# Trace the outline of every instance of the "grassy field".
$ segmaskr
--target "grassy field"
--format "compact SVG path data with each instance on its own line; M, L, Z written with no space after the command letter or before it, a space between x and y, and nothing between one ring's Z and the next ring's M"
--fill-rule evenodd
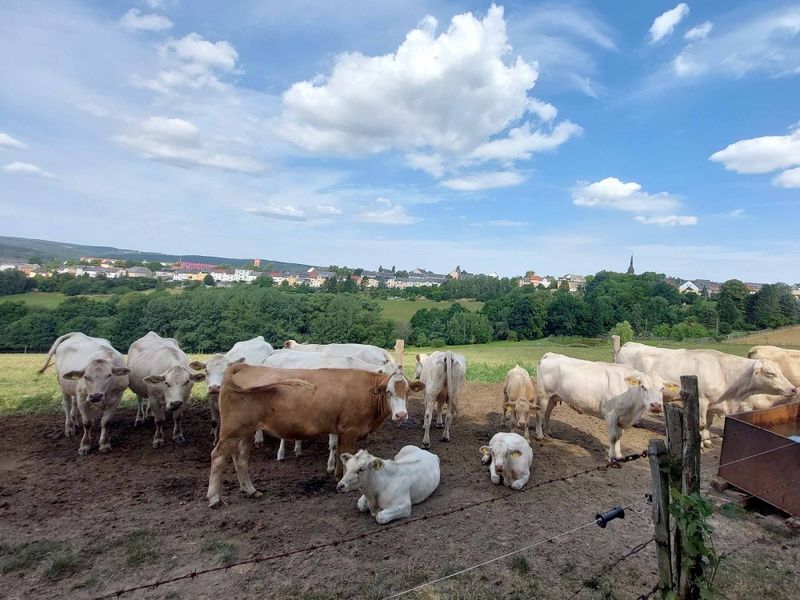
M447 309L454 301L445 301L437 302L430 300L417 299L419 300L395 299L397 300L378 300L383 317L393 321L405 323L409 322L414 313L424 308L431 309L429 308ZM484 303L474 300L458 300L457 302L469 311L476 311L481 309Z
M41 307L51 309L59 305L66 297L64 294L58 293L31 292L26 293L0 296L0 302L17 302L21 301L32 306Z
M519 342L496 342L481 345L447 347L465 356L468 364L467 380L491 383L502 382L508 370L518 363L535 375L536 366L544 353L555 352L582 359L598 361L611 361L610 344L604 340L572 338L554 339ZM40 377L35 372L44 364L45 354L0 354L0 414L60 410L60 396L53 367ZM749 350L749 345L733 344L705 344L693 346L687 342L679 343L659 342L663 347L705 347L743 356ZM415 354L419 352L431 353L435 348L423 348L407 347L405 353L406 372L413 377ZM194 386L192 396L193 402L205 402L207 391L204 382ZM133 395L127 391L122 403L132 405ZM205 358L199 354L191 358Z
M740 344L744 344L749 347L755 345L775 345L783 347L794 346L800 347L800 326L795 325L772 330L759 332L736 339L735 343Z

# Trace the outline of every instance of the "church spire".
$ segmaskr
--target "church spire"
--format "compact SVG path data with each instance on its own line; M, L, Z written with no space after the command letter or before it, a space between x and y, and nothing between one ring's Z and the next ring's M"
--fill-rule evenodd
M627 271L627 274L631 274L631 275L635 274L634 266L633 261L633 255L631 255L630 264Z

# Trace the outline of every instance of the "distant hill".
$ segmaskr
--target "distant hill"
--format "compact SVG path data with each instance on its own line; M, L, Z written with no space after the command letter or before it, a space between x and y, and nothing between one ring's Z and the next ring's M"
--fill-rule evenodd
M185 261L239 266L252 262L252 258L235 258L185 254L175 255L102 246L94 246L34 239L0 236L0 258L7 259L29 260L35 258L46 260L56 260L75 259L86 256L124 260L170 262L175 262L181 259ZM307 270L311 265L278 261L262 258L262 266L272 264L275 270L281 271L285 270L294 271Z

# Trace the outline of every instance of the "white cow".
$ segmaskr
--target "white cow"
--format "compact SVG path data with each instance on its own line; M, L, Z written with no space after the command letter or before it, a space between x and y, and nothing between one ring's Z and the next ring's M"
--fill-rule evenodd
M329 355L346 356L358 358L370 364L382 365L388 363L394 363L392 356L387 350L375 346L363 344L349 343L315 344L307 343L303 344L299 343L294 340L287 340L284 344L284 349L294 350L300 352L311 352Z
M322 368L341 369L356 369L375 373L392 374L398 372L397 366L392 362L381 365L370 364L358 358L348 356L330 355L313 352L301 352L285 349L276 351L264 360L263 365L272 367L290 369L318 369ZM338 436L334 434L329 434L329 457L327 467L327 472L332 472L335 468L335 456L338 443ZM285 456L285 440L282 439L278 451L277 460L283 460ZM301 454L302 444L298 439L294 446L294 452L297 457Z
M412 505L420 503L428 498L438 487L440 480L439 457L415 446L407 445L400 450L393 460L376 458L364 450L359 450L355 455L347 453L341 454L341 460L344 465L344 474L337 486L337 492L361 491L362 495L357 502L358 511L371 513L379 524L385 524L393 520L410 516Z
M769 359L776 363L787 380L795 386L800 386L800 351L785 349L774 346L761 345L752 347L747 354L747 358L754 359ZM772 407L793 400L788 397L763 394L759 394L748 397L739 407L742 412Z
M466 372L466 359L461 355L448 351L435 351L425 360L420 377L420 381L425 384L425 413L423 447L430 447L430 428L434 405L438 405L437 427L444 427L442 441L450 441L450 426L458 411L458 397L465 382ZM446 403L447 409L446 415L443 422L443 408Z
M195 370L205 370L208 389L209 408L211 413L213 440L216 446L219 430L219 392L222 385L223 375L228 366L235 363L242 362L253 365L259 365L275 350L261 335L252 339L235 343L226 354L214 354L206 361L193 361L188 365ZM255 445L259 447L263 444L263 433L260 429L255 435Z
M514 426L523 431L525 440L530 440L529 427L532 416L536 429L536 439L543 439L540 409L535 387L528 371L517 365L508 372L504 380L502 409L501 429L505 427L508 420L513 430Z
M193 372L188 365L188 358L174 338L163 338L156 333L151 331L131 345L128 355L128 366L130 370L130 387L137 396L138 407L135 425L144 421L144 398L148 399L150 408L154 416L156 428L152 447L157 448L164 444L163 427L165 420L165 413L172 413L174 423L173 440L177 443L185 443L181 423L184 404L188 402L194 382L205 380L205 374Z
M585 413L605 419L608 429L608 455L610 464L622 457L620 439L624 430L635 424L646 410L659 414L663 409L664 380L655 372L644 373L623 365L587 361L547 352L542 358L537 368L537 382L540 401L547 404L544 419L544 432L548 435L551 412L558 402L562 401L581 414Z
M788 400L797 393L797 388L785 378L777 364L767 359L749 359L723 353L715 350L699 349L695 350L658 348L629 341L620 348L618 336L613 336L612 341L614 361L642 371L654 371L668 381L679 382L682 375L695 375L698 380L699 402L699 417L704 447L711 447L710 434L707 429L711 425L714 417L740 412L744 401L750 396L760 394L779 395Z
M425 353L416 354L415 372L414 377L416 379L420 379L424 362L428 359L429 355Z
M62 402L65 415L65 434L68 438L75 434L77 416L76 411L80 413L84 433L78 449L78 455L87 455L90 451L92 440L92 427L100 414L101 432L98 450L105 452L111 449L108 437L108 424L129 382L129 370L121 353L114 349L107 339L89 337L79 331L63 335L56 340L49 351L44 365L39 371L39 375L48 368L54 354L58 381L62 394Z
M480 450L483 464L489 464L489 472L492 483L498 485L502 480L505 486L517 490L522 489L529 479L533 456L533 451L528 441L517 433L509 433L499 432L492 437L488 446L482 446Z

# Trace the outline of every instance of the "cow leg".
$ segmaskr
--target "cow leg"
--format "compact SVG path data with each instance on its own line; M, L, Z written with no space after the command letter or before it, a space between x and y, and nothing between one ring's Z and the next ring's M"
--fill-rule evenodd
M523 488L528 481L530 477L530 471L528 474L520 478L513 481L510 487L514 490L517 491Z
M327 466L327 472L330 473L334 472L337 460L338 435L334 434L329 434L329 454Z
M283 460L285 456L285 440L281 439L276 459L279 461Z
M108 424L112 417L116 408L116 404L107 406L104 411L101 420L101 433L99 443L99 448L100 452L107 452L111 450L111 446L109 441L108 428Z
M173 420L174 424L173 429L173 441L179 444L185 444L186 440L183 434L182 429L182 417L183 407L182 407L173 412Z
M357 507L360 512L369 512L370 510L369 504L366 496L362 495L357 502Z
M254 446L258 448L259 448L263 447L264 441L264 437L263 432L261 429L257 429L254 435Z
M83 402L79 401L79 406L84 432L78 450L78 454L82 456L88 455L91 450L93 417L88 407Z
M71 437L75 435L76 431L73 410L73 403L72 396L64 393L62 396L62 404L65 414L65 422L64 431L65 437Z
M165 420L164 408L161 406L159 402L155 402L151 407L154 415L155 427L155 432L152 444L153 448L158 448L164 445L164 441L163 427Z
M490 458L490 465L489 469L491 482L496 485L501 484L501 476L496 472L495 467L494 460Z
M710 414L710 408L708 399L701 396L699 399L699 425L701 433L701 449L706 450L712 446L709 428L713 419L713 415Z
M443 411L444 405L439 403L438 408L438 413L436 423L436 427L441 429L444 425L443 420ZM449 404L448 407L449 409Z
M409 517L411 513L411 504L410 499L407 499L401 504L390 506L378 512L376 516L376 522L380 524L385 524L393 520Z
M219 505L221 501L219 494L221 475L228 457L232 457L237 447L237 442L235 438L224 437L220 440L212 451L211 456L211 466L209 480L209 485L207 493L207 498L209 502L209 507L213 508Z
M623 431L616 422L616 417L612 420L607 420L609 444L609 455L608 457L609 463L615 463L617 459L622 458L621 445L620 439Z
M424 428L423 445L426 449L430 447L430 427L435 399L426 395L426 401L424 423ZM338 460L337 462L337 470L338 468Z
M341 479L343 475L343 471L344 467L340 459L341 453L355 453L356 449L356 435L340 434L338 440L335 462L335 470L334 475L337 480Z
M240 491L244 493L249 497L261 497L262 493L256 490L252 483L249 472L249 458L253 445L253 437L247 435L240 440L234 460L235 467L240 486Z
M217 442L219 434L220 412L219 411L218 394L209 394L208 399L211 418L212 428L211 432L213 437L213 442L215 446Z
M453 419L454 414L454 408L448 400L444 424L444 428L441 439L443 441L450 442L450 426ZM440 406L440 415L441 413L441 404Z
M302 452L302 441L300 440L296 440L294 444L294 453L295 457L297 457L301 456Z
M551 414L554 408L558 402L558 398L554 396L548 399L548 401L544 416L543 434L541 438L538 435L541 434L541 424L537 424L537 434L537 439L541 439L545 436L550 437L550 420Z

